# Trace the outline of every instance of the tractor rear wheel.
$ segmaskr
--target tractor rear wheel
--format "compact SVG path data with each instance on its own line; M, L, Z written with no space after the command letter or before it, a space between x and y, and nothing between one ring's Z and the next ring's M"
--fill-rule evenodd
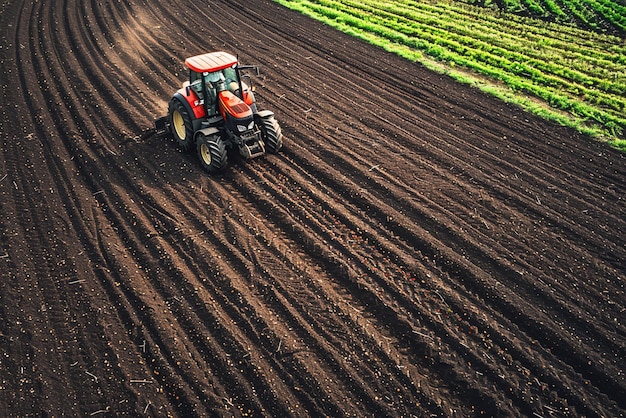
M207 136L199 132L196 142L197 144L197 151L201 164L206 171L212 174L223 171L228 166L228 157L225 144L219 135L211 135Z
M179 147L184 151L188 151L192 150L194 145L193 136L193 127L191 117L188 112L178 99L174 99L170 101L168 112L170 120L171 132Z
M266 150L272 154L276 154L282 148L283 144L283 137L281 128L279 124L273 116L267 116L259 119L258 124L261 130L262 138L265 144Z

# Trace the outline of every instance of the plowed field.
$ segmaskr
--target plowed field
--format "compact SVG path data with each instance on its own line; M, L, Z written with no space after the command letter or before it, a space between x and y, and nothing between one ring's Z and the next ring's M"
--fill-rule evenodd
M624 154L514 108L267 1L13 0L0 3L0 79L2 83L0 175L0 416L332 416L623 416L626 412L626 299L624 286L626 251L626 163ZM274 111L286 137L282 153L231 166L222 176L204 174L196 155L179 152L173 141L153 135L151 120L166 113L169 98L187 77L183 58L212 50L235 52L244 64L261 64L261 76L253 79L260 107Z

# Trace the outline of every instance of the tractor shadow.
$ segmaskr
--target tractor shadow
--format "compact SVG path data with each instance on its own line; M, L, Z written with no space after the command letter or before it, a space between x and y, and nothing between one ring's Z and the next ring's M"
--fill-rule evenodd
M228 150L228 165L222 172L211 174L207 173L202 166L199 157L195 148L187 152L180 149L177 145L171 134L158 134L151 128L145 130L131 138L124 139L120 144L123 149L127 149L131 155L136 154L151 157L144 158L144 162L136 168L144 172L145 177L152 178L159 182L163 181L168 184L183 184L189 182L193 182L200 185L208 185L213 181L231 181L236 173L247 172L251 165L258 164L263 164L266 157L261 157L250 160L244 159L237 150L232 148Z

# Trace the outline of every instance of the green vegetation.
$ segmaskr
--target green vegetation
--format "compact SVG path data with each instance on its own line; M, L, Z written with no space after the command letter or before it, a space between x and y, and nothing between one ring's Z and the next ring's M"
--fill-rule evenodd
M624 7L610 0L495 0L480 0L419 2L411 0L275 0L280 4L322 21L343 31L429 67L448 74L463 82L471 83L505 100L517 103L531 111L594 136L608 139L617 148L624 148L626 127L626 45L623 36L626 20ZM520 16L512 12L543 17L539 19ZM601 33L600 27L614 34Z
M612 33L622 37L626 32L626 6L615 0L497 0L459 0L465 3L489 8L522 16L527 16L553 22L573 24L581 28Z

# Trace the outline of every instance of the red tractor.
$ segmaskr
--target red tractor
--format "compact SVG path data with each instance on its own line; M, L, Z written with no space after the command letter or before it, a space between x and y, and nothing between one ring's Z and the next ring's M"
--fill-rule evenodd
M185 63L189 70L189 80L175 93L170 101L167 115L156 120L155 127L158 134L171 134L181 149L185 151L196 149L202 165L209 173L218 173L228 166L228 150L236 150L245 160L271 153L276 153L282 148L283 140L281 129L272 112L267 110L258 111L252 89L241 79L250 77L241 73L246 70L255 70L258 76L258 67L240 65L236 57L226 52L213 52L186 58Z

